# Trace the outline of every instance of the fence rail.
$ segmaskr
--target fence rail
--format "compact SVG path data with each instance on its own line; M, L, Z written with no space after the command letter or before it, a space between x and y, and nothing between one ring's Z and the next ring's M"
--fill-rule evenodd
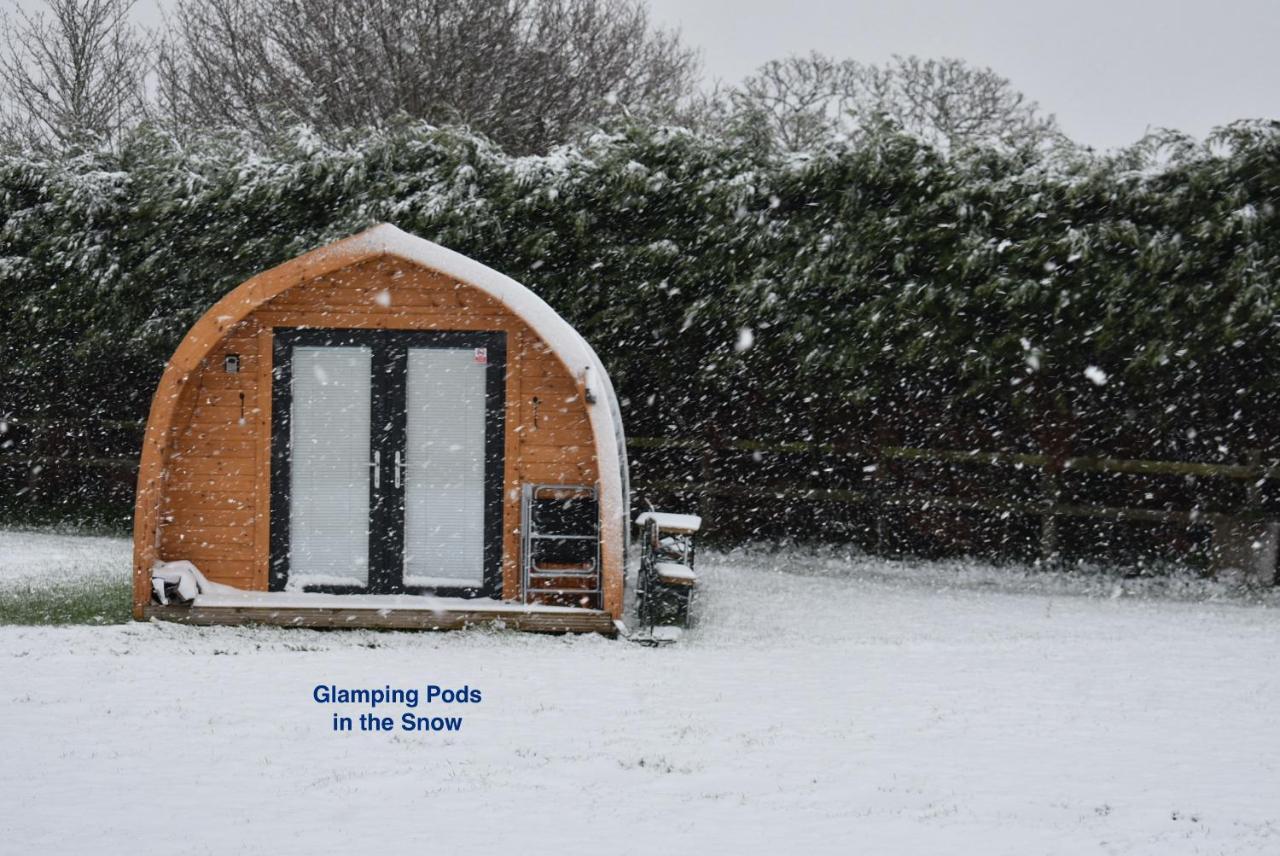
M1260 484L1280 478L1280 465L1274 462L1264 465L1256 452L1246 464L1149 460L1077 456L1055 461L1044 454L933 449L895 446L844 446L800 441L778 442L738 439L715 442L693 438L631 437L627 445L634 450L680 450L697 453L748 452L766 454L814 454L845 457L866 462L862 470L872 474L890 462L1001 466L1042 470L1040 495L1026 500L1003 497L972 498L890 490L873 484L869 490L833 488L799 484L753 485L715 480L713 471L705 466L698 481L640 480L633 486L642 491L712 497L869 505L885 508L931 509L1039 516L1045 521L1044 550L1054 548L1053 520L1057 518L1093 518L1116 521L1182 525L1211 524L1224 520L1247 521L1280 519L1280 515L1262 509ZM1176 476L1249 482L1241 508L1226 511L1197 508L1154 508L1059 502L1057 473L1107 473L1146 476ZM137 469L138 459L124 456L28 455L13 445L0 450L0 464L24 465L31 469L62 465L90 469L122 470ZM0 417L4 432L12 435L12 427L51 429L83 428L88 424L27 417ZM101 419L91 424L118 430L142 430L145 422Z
M1047 559L1059 554L1058 520L1070 518L1159 525L1212 526L1215 551L1226 549L1224 539L1247 539L1251 544L1254 535L1239 529L1280 520L1280 513L1264 509L1261 485L1268 480L1280 478L1280 467L1274 462L1264 465L1258 452L1250 451L1248 464L1172 461L1077 456L1056 460L1043 454L931 449L893 446L873 447L796 442L772 443L750 440L707 441L703 439L638 437L627 440L633 449L679 449L704 455L703 480L694 483L665 480L640 481L635 485L638 490L698 496L868 505L880 510L907 509L973 512L1040 518L1039 554ZM819 454L825 456L843 456L866 462L863 471L875 474L892 462L1027 468L1040 471L1038 494L1029 498L944 496L929 492L905 492L887 487L874 477L868 489L831 489L788 484L750 485L713 481L706 454L725 451L777 454ZM1061 477L1072 472L1219 479L1246 483L1240 506L1226 510L1202 508L1148 507L1062 502Z
M704 440L643 437L628 438L627 445L639 448L678 448L713 451L719 449L768 453L845 455L869 459L1003 465L1019 465L1040 468L1049 466L1054 461L1047 455L1030 453L942 450L907 447L845 447L837 445L802 442L785 442L773 443L751 440L731 440L716 444ZM1213 478L1248 479L1253 478L1280 479L1280 465L1269 466L1202 462L1186 462L1100 457L1069 457L1062 460L1060 466L1067 471L1120 473L1150 475L1177 475Z
M971 450L945 450L889 446L882 447L848 446L800 441L762 441L747 439L733 439L714 443L703 439L648 437L629 437L626 445L637 448L678 448L701 451L731 450L763 453L845 455L867 459L1026 466L1040 468L1049 466L1054 461L1044 454ZM1145 475L1179 475L1212 478L1247 479L1280 479L1280 461L1269 465L1171 461L1078 456L1063 459L1059 465L1066 471L1123 473ZM11 416L1 416L0 424L46 428L84 427L85 423L72 423L65 420ZM132 420L95 420L90 424L121 430L143 430L146 421ZM131 458L94 459L112 460L121 465L137 465Z

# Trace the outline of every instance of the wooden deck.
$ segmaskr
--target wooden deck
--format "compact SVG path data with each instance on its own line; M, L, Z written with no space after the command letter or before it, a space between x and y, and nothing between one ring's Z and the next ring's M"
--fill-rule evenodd
M483 606L472 600L464 606L400 607L322 605L223 604L203 605L198 602L190 606L149 604L144 611L145 618L195 625L259 625L327 629L447 630L486 627L544 633L598 633L612 638L617 632L612 617L602 610L517 605L490 601L493 606Z

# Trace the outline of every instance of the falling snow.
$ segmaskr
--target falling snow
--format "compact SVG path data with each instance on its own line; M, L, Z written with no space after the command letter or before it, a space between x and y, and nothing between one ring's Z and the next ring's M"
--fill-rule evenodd
M158 623L99 628L0 628L0 755L6 759L0 804L23 807L1 821L8 846L23 852L90 852L139 835L137 807L183 804L182 822L155 824L142 833L151 852L228 852L251 838L282 854L325 851L336 821L345 840L382 840L452 852L474 845L477 798L483 801L486 848L536 850L572 829L590 828L620 855L669 851L846 853L851 836L872 852L912 851L1075 854L1102 840L1114 854L1272 854L1280 815L1272 782L1280 760L1272 726L1280 695L1271 656L1280 640L1273 613L1216 584L1048 574L970 564L899 563L836 553L745 551L704 557L699 621L674 648L656 650L596 637L562 638L484 631L426 634L185 627ZM309 695L315 683L413 685L427 681L481 687L485 700L456 736L335 735ZM78 558L101 545L0 534L0 581L14 574L9 545L42 562ZM107 549L119 577L127 575L127 541Z

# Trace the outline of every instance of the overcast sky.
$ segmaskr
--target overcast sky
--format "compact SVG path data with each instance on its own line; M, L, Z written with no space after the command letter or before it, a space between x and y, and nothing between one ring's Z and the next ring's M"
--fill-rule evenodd
M1280 118L1280 0L899 0L648 0L656 23L680 27L687 42L702 49L707 77L735 83L766 60L816 50L837 57L879 62L897 53L930 57L953 56L994 69L1059 119L1064 130L1077 140L1102 149L1134 142L1150 127L1173 127L1202 137L1210 128L1238 118ZM158 6L172 7L174 0L139 0L137 17L149 24L159 23Z
M897 53L930 57L953 56L994 69L1059 119L1065 131L1079 141L1102 149L1134 142L1150 127L1173 127L1201 136L1214 126L1239 118L1280 118L1280 0L955 0L649 0L655 20L680 27L689 43L701 47L708 75L734 82L768 59L815 50L837 57L876 62Z

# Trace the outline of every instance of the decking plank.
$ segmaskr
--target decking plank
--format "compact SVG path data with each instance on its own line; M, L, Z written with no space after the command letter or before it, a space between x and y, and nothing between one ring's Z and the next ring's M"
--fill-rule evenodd
M151 604L145 608L145 618L202 626L252 624L291 627L334 629L449 630L489 625L519 631L547 633L598 633L611 637L616 635L616 628L608 612L588 609L550 612L475 609L441 611L425 609L383 609L335 607L209 606L166 606Z

